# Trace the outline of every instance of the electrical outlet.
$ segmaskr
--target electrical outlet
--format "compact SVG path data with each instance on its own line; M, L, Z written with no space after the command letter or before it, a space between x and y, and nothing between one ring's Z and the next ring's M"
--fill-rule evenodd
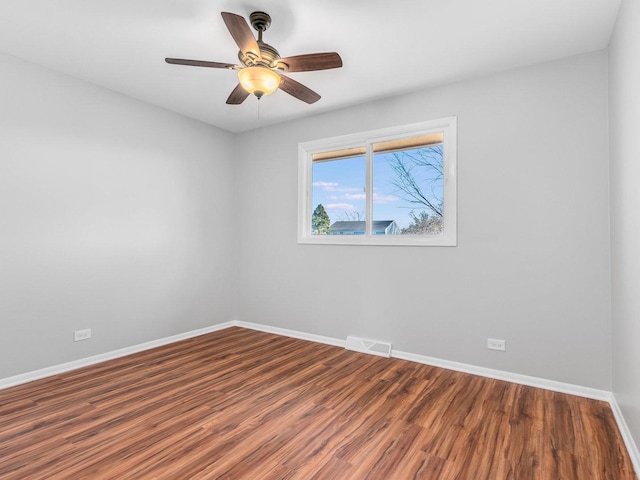
M74 332L74 340L75 342L89 339L91 338L91 329L85 329L81 330L78 330Z
M487 348L491 350L506 351L506 342L505 340L497 339L493 339L489 338L488 340L487 338Z

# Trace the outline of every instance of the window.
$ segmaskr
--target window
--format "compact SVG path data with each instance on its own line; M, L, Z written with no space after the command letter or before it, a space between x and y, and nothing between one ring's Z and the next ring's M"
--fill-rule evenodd
M299 144L299 198L298 243L320 244L456 246L456 117Z

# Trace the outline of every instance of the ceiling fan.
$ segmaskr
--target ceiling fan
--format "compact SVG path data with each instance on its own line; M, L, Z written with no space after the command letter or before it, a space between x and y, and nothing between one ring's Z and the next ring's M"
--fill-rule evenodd
M239 82L226 101L227 104L236 105L241 104L250 94L254 94L258 99L279 89L309 104L316 102L321 98L319 94L298 82L284 75L283 72L298 72L324 70L342 67L342 60L338 53L334 52L306 54L282 58L276 49L262 40L263 32L267 30L271 23L271 17L266 13L257 11L250 14L250 23L258 33L257 42L244 17L228 12L221 13L228 30L239 48L238 57L241 65L216 62L170 58L165 58L166 63L182 65L238 70Z

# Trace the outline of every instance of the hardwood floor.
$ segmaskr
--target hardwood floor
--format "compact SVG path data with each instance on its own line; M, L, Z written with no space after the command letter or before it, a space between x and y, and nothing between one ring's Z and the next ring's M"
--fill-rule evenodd
M410 479L451 480L600 479L623 480L636 478L608 404L596 401L404 361L370 356L338 348L235 327L0 391L0 479L371 479L398 480Z

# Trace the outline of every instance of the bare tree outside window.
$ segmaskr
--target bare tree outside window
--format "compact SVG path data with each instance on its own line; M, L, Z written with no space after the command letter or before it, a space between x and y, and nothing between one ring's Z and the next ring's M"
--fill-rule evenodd
M401 230L401 234L425 234L432 235L441 233L443 229L443 217L444 213L443 196L443 148L441 144L422 148L397 152L387 155L386 160L395 175L390 182L396 189L393 193L398 195L402 200L408 204L406 208L411 208L412 223Z
M343 214L338 217L338 221L364 221L366 217L365 218L365 213L362 211L344 211Z

